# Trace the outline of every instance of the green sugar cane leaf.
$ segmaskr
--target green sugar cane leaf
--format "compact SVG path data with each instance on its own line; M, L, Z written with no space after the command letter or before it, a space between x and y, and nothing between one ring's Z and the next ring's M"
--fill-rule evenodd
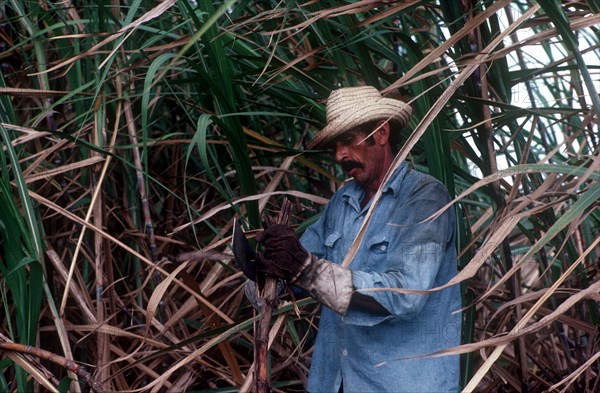
M149 106L151 97L153 81L157 71L165 62L175 56L175 54L170 53L166 53L161 55L152 62L149 68L144 81L144 87L142 97L141 115L142 119L142 124L141 128L142 134L142 142L143 150L142 154L145 171L145 182L148 183L148 173L147 169L148 167L148 155L147 151L148 147L148 135L150 134L148 130Z
M26 256L27 257L23 257L14 267L6 273L6 277L7 277L13 274L31 264L37 261L30 257Z
M61 393L68 393L71 385L72 379L68 377L63 377L57 387L58 391Z
M147 135L148 119L148 107L150 102L152 90L152 86L155 75L159 68L166 62L176 55L172 53L165 53L156 58L150 65L146 74L144 82L144 86L142 96L141 116L142 120L142 132L144 136ZM146 138L144 137L144 147L146 147Z
M210 147L208 146L207 137L208 128L213 122L212 116L203 113L198 119L195 133L186 151L185 166L187 172L188 164L195 149L193 148L197 147L201 163L205 170L206 175L210 178L213 187L215 187L221 195L227 195L221 186L211 169L208 154L208 150ZM189 218L193 221L191 204L187 200L187 192L184 192ZM195 226L192 226L192 230L195 232ZM186 186L184 182L184 190Z
M14 362L9 358L5 358L0 361L0 391L6 392L10 391L8 384L4 375L4 370L14 365Z
M295 326L293 320L289 320L288 319L287 324L288 331L294 343L295 348L296 347L300 347L301 343L301 339Z
M233 191L229 188L229 184L225 183L226 190L213 172L212 168L215 167L218 172L221 179L225 179L225 175L220 167L215 153L212 149L208 142L208 131L211 124L213 123L214 117L204 114L199 117L195 133L187 153L186 162L186 166L192 151L195 146L198 148L200 159L212 184L222 196L230 202L234 196ZM239 168L238 164L234 155L234 163L236 168Z
M142 1L140 0L135 0L130 3L128 7L129 9L127 14L124 20L123 21L123 26L127 26L128 25L132 22L134 18L136 13L140 6Z
M600 183L594 183L590 188L581 195L578 198L566 212L558 218L554 224L548 229L544 235L527 253L523 260L537 252L548 242L555 237L567 226L573 222L585 212L588 207L597 202L600 198Z
M210 166L207 151L208 144L206 139L208 127L212 124L212 116L203 113L198 119L195 132L189 145L186 154L186 168L195 147L197 147L200 159L208 175L212 181L216 182L216 179L210 170ZM215 186L219 186L216 183Z
M17 333L20 341L29 345L33 345L36 339L39 315L41 308L43 281L43 272L39 259L42 255L43 244L40 237L37 221L27 187L25 183L15 151L10 141L8 131L0 123L0 133L6 145L6 151L10 160L17 191L21 202L19 207L11 192L7 177L3 177L0 182L0 200L3 214L0 218L0 233L4 242L4 254L6 261L6 265L0 264L7 284L10 289L16 314ZM23 382L19 382L20 386L24 387ZM26 267L30 267L28 273Z
M25 245L29 253L37 258L41 257L43 248L43 244L38 227L38 223L26 183L21 170L18 157L12 145L9 134L4 126L0 122L0 135L4 143L9 160L13 164L11 166L18 196L22 204L23 215L27 228L27 237L24 238ZM3 190L8 193L8 189Z
M2 207L2 214L0 218L0 235L3 240L3 247L4 257L0 264L0 269L6 277L22 257L23 253L20 234L25 232L23 228L19 227L23 224L20 213L6 183L3 177L0 183L0 203Z
M29 267L29 277L27 291L27 314L26 319L27 323L27 327L26 331L27 337L26 341L31 345L35 344L39 319L42 303L44 284L44 278L42 268L40 261L32 260L28 263Z

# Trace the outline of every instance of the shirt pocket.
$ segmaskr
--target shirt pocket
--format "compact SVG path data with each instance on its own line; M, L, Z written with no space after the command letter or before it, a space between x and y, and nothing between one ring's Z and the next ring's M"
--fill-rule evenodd
M388 256L390 245L390 238L389 233L385 232L378 233L368 239L367 243L368 255L365 268L373 271L382 272L386 270Z

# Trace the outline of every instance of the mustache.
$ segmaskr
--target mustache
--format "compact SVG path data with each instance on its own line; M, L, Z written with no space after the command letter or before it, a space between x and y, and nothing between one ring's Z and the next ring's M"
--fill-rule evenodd
M340 163L342 169L346 172L347 172L355 168L363 168L363 166L361 163L354 161L344 161Z

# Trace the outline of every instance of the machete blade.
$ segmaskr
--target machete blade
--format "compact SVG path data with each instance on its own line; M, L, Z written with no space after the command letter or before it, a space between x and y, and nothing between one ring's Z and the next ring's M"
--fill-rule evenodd
M256 278L256 255L244 233L238 220L236 219L233 226L232 250L237 266L243 271L246 276L254 281Z

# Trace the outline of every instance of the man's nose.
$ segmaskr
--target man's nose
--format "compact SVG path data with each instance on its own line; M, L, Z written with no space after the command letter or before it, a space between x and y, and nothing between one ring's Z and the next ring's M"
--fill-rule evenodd
M342 162L344 159L348 157L348 151L347 146L339 142L337 142L334 147L335 156L335 160L338 162Z

